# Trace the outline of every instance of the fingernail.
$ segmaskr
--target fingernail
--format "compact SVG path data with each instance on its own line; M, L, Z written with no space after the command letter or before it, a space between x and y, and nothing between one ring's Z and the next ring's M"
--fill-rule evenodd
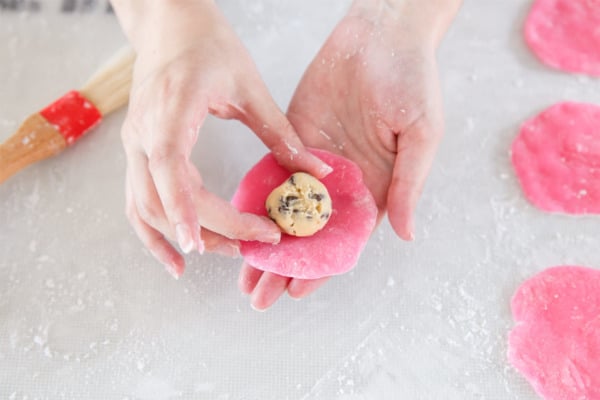
M277 232L278 233L271 233L265 234L261 237L260 241L274 244L278 244L280 242L281 238L281 233Z
M330 165L323 163L323 164L320 170L322 177L324 177L328 175L332 172L333 172L333 167L330 166Z
M250 306L253 310L263 313L269 308L261 309L257 308L253 303L250 303Z
M180 276L180 275L177 271L177 270L176 266L167 261L163 261L159 256L158 258L158 254L151 250L150 251L150 252L154 258L160 262L165 268L168 273L175 279L178 280Z
M198 244L198 251L200 255L203 255L205 251L205 245L203 240L201 239L199 239Z
M217 246L213 251L221 255L234 258L239 258L240 254L239 246L234 244L228 243L222 243Z
M231 256L236 259L241 257L240 247L238 246L233 246L232 245L234 254Z
M277 244L281 239L281 231L274 221L266 217L260 217L260 219L256 220L257 224L255 229L253 231L253 238L258 241L268 243Z
M175 228L176 233L176 237L180 248L186 254L190 253L194 247L194 241L189 227L183 224L177 224Z
M232 244L228 244L226 247L225 251L226 255L227 255L235 259L240 257L240 247Z
M409 232L408 241L413 241L415 240L415 236L413 232L411 232L413 231Z
M167 271L174 279L178 280L180 276L177 271L175 267L169 264L165 264L165 267Z

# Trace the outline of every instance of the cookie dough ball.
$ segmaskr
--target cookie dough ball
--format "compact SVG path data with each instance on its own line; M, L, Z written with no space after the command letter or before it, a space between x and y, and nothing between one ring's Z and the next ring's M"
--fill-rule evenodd
M289 179L271 192L266 201L266 208L270 218L276 222L284 232L290 235L302 237L310 236L322 229L328 221L332 211L331 199L325 186L316 178L306 173L299 172L291 175Z

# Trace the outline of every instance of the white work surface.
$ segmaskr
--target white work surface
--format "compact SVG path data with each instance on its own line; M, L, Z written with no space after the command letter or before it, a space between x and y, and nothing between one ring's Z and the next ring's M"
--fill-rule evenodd
M598 218L551 215L536 210L523 197L510 164L509 147L522 121L562 99L600 103L600 80L561 73L545 68L530 54L521 37L522 25L531 1L467 0L439 52L448 130L419 205L415 243L404 243L395 237L386 221L376 230L354 271L331 281L309 298L298 302L285 297L265 313L255 312L235 285L240 262L217 256L189 256L187 272L175 282L139 243L124 215L124 156L118 135L124 112L109 116L100 128L57 157L32 166L0 186L0 399L261 399L375 399L537 399L531 387L507 362L507 335L512 326L510 298L522 280L550 266L567 263L600 267ZM0 140L9 137L23 119L67 90L77 87L125 41L113 15L104 12L105 2L91 12L61 13L59 1L42 2L40 11L0 11ZM346 8L348 1L230 1L219 3L249 49L277 101L284 110L303 71ZM228 198L245 172L267 149L241 124L209 119L192 157L203 173L208 187Z

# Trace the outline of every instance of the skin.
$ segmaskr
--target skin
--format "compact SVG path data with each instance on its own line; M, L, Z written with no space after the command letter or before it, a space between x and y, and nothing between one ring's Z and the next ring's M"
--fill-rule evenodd
M203 187L201 174L189 160L198 132L208 113L224 119L237 119L249 127L270 149L282 165L291 170L304 170L321 177L330 172L330 167L306 151L290 123L271 97L248 53L214 3L206 0L138 1L114 0L113 5L123 28L137 54L128 113L122 129L122 139L127 159L126 188L127 215L141 241L175 278L181 275L185 266L184 258L168 240L176 240L184 254L196 249L201 253L205 250L236 256L239 251L239 240L256 240L277 244L281 234L276 224L266 218L238 212L229 202L214 195Z
M302 144L335 152L357 162L377 203L380 221L387 211L392 226L401 239L413 240L413 214L443 131L443 111L439 87L435 51L460 4L460 0L356 0L307 69L291 101L286 118L274 103L248 54L212 1L206 0L113 0L113 5L124 30L137 53L129 111L121 132L127 159L127 214L139 237L161 263L177 278L183 271L184 259L167 240L177 240L182 251L205 250L236 256L240 240L256 240L275 243L281 238L279 228L268 219L238 212L227 202L204 190L200 173L189 161L189 156L205 117L209 112L217 117L238 119L249 127L271 150L280 163L291 171L304 170L322 179L329 171L328 167L307 152ZM302 298L320 287L327 279L303 280L280 276L243 264L239 278L239 289L250 295L251 305L260 311L269 308L284 292L295 298Z
M379 211L379 221L387 213L391 224L398 236L405 240L414 240L413 214L444 130L442 102L439 85L435 52L444 31L459 6L458 2L444 2L431 14L407 1L397 2L394 9L389 1L384 5L377 1L356 1L348 14L337 26L306 71L294 94L287 113L288 118L306 145L334 152L355 161L363 171L365 182L375 198ZM240 273L239 284L241 290L251 295L252 306L262 310L268 308L286 291L293 298L305 297L326 282L328 278L313 280L292 279L263 271L245 263Z

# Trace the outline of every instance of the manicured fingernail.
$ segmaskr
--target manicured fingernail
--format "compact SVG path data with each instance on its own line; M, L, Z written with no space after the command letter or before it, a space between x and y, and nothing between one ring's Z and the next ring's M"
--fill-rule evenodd
M265 312L268 308L261 309L256 307L253 303L250 303L251 308L256 311L261 312Z
M269 233L262 236L261 241L270 243L274 244L278 244L280 242L281 238L281 233Z
M175 228L177 241L182 251L186 254L190 253L194 247L194 241L190 230L188 226L183 224L178 224Z
M201 226L197 223L192 226L192 232L193 236L194 246L199 252L202 248L202 253L200 253L201 255L204 251L204 241L202 240L201 233Z
M332 172L333 172L333 167L332 167L329 165L324 163L321 168L320 170L322 177L324 177L328 175Z
M169 264L165 264L165 268L170 275L175 279L178 280L180 276L177 271L175 267Z
M233 258L238 258L240 255L239 245L237 245L229 243L222 243L217 246L214 250L214 252L215 252L222 255Z
M177 271L177 270L176 266L171 264L169 261L165 261L159 257L157 253L151 250L150 251L150 252L154 258L160 262L165 268L168 273L175 279L179 279L180 274Z
M225 251L224 249L225 254L233 258L239 258L240 256L240 250L239 246L233 245L234 244L229 244L225 246Z

